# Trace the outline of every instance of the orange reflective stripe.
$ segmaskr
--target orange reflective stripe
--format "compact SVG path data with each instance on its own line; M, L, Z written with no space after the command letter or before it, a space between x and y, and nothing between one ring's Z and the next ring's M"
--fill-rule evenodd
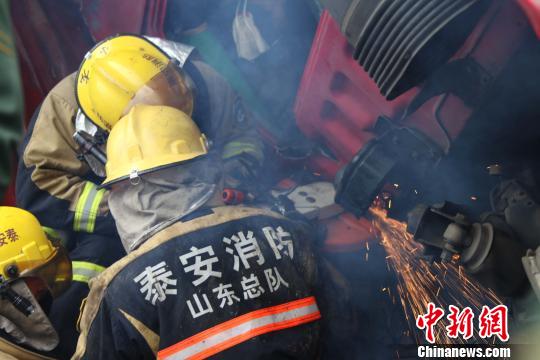
M321 316L314 297L309 297L276 306L254 311L215 326L158 352L158 360L188 359L193 360L206 358L254 337L260 335L271 332L293 327L320 319Z
M318 313L302 316L304 317L299 317L295 320L283 321L279 323L266 325L249 331L244 334L235 337L226 342L210 347L206 350L188 358L188 359L193 360L205 359L220 352L259 335L271 332L293 327L309 322L315 321L321 317L320 313Z

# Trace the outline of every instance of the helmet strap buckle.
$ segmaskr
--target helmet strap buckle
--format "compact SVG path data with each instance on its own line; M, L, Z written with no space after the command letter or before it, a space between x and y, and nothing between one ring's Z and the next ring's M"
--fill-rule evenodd
M129 175L130 183L135 186L139 184L140 184L140 180L141 180L139 176L138 171L137 169L132 169Z

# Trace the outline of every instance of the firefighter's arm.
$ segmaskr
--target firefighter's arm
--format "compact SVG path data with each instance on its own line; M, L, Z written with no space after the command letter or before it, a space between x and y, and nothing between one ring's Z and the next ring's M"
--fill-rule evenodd
M78 159L78 148L72 137L74 132L73 117L76 111L75 101L58 95L57 92L69 92L74 86L64 83L73 79L68 76L45 99L24 140L19 164L16 187L16 192L18 205L34 213L44 226L59 229L109 234L115 231L114 223L107 209L107 193L103 190L99 190L93 182L83 179L91 171L86 163Z
M233 92L231 104L233 104L230 110L231 115L223 119L224 123L223 128L228 130L227 136L223 145L222 156L224 163L225 172L235 178L242 180L255 180L263 163L264 159L263 144L255 127L252 115L245 107L241 99Z
M200 62L193 62L203 78L208 92L211 119L210 136L216 148L221 150L226 172L237 170L242 174L251 173L256 174L264 159L263 144L255 126L252 114L247 110L242 100L223 78L207 65Z

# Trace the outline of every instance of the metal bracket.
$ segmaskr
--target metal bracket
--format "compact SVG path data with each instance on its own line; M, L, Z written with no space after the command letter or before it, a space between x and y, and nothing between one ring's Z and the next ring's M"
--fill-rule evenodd
M391 171L398 167L406 167L409 174L422 174L428 169L436 164L443 155L443 151L433 142L419 131L409 128L395 126L389 119L379 118L377 127L383 134L371 141L357 153L353 160L342 169L336 177L335 182L337 191L336 202L357 216L362 215L371 205L374 199L381 189Z

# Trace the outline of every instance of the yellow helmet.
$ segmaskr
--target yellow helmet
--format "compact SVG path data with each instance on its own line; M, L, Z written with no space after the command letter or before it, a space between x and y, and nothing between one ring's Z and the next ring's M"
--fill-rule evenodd
M112 130L107 141L107 156L106 171L107 177L101 186L105 186L128 179L137 178L141 175L166 166L172 166L208 153L208 144L205 136L190 117L183 112L171 107L165 106L135 105L126 116L121 119Z
M36 218L30 213L24 210L12 207L0 207L0 270L1 282L9 282L21 278L35 278L40 279L54 297L58 296L69 286L71 279L71 264L62 245L55 246L47 237Z
M181 68L158 47L145 38L133 35L118 35L102 41L86 54L77 75L76 91L78 104L85 115L98 126L106 130L110 131L117 121L128 112L130 108L136 104L163 105L174 107L186 113L191 116L193 109L193 95L187 79Z

